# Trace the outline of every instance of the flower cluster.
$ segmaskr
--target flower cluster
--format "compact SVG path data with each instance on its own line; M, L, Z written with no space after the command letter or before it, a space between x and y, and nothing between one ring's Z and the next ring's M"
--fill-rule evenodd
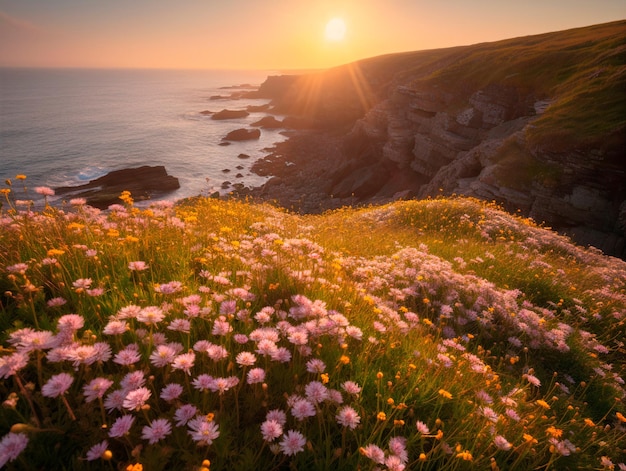
M527 469L562 463L564 467L621 467L619 445L625 436L623 363L618 362L623 343L613 332L626 320L626 264L574 246L552 233L470 200L410 202L359 210L342 210L312 219L242 202L205 200L177 205L159 201L141 210L126 193L121 202L103 213L78 200L58 209L47 205L41 213L13 206L0 215L0 270L4 296L1 307L13 324L5 323L0 356L0 388L5 412L0 420L0 466L21 462L23 467L45 468L54 445L68 462L111 461L116 468L179 466L196 469L210 457L211 469L293 468L324 469L334 462L341 468L395 470L466 466ZM382 233L372 247L360 235ZM59 447L60 440L73 440L72 447ZM447 237L443 222L457 231ZM585 279L575 278L585 264Z

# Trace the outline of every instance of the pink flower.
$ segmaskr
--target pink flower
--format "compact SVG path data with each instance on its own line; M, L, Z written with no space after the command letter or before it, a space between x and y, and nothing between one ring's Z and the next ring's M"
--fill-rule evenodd
M182 290L182 283L178 281L171 281L171 282L163 284L160 285L155 288L155 291L164 294L173 294Z
M523 377L524 378L531 384L534 386L539 387L541 384L540 380L538 378L531 374L524 374Z
M187 375L191 375L191 369L194 365L195 359L195 353L190 352L188 353L182 354L175 357L174 361L172 363L172 368L184 371Z
M291 353L287 348L283 347L278 347L276 350L270 353L270 358L271 356L272 361L277 361L283 363L288 363L291 359L292 358Z
M132 365L136 363L141 359L141 355L137 349L135 344L131 344L125 348L117 353L114 357L113 362L121 365L126 366Z
M122 410L124 401L127 393L123 390L115 390L107 395L105 399L104 404L105 408L110 412L114 410Z
M340 409L336 415L336 419L339 424L345 427L352 429L356 428L360 422L360 417L356 411L352 407L348 406L345 406Z
M77 314L67 314L60 317L57 322L57 327L59 331L65 332L69 331L71 332L76 331L84 326L84 318Z
M301 421L308 417L316 416L316 411L314 405L306 399L297 399L293 404L291 408L291 412L294 417L299 421Z
M314 404L320 403L328 398L328 389L321 382L317 381L312 381L305 386L305 395L308 400Z
M369 444L360 450L362 454L373 461L378 464L384 464L385 460L385 455L383 450L378 446L373 444Z
M116 419L116 420L111 427L109 434L110 437L115 438L123 437L125 435L129 433L131 427L135 421L135 417L131 415L124 415Z
M53 196L55 195L55 191L51 188L46 186L39 186L34 188L35 193L45 196Z
M85 198L74 198L69 200L70 204L74 206L82 206L86 204L87 202Z
M266 420L273 420L277 422L283 426L285 425L287 421L287 417L286 413L282 410L278 409L274 409L269 411L266 415Z
M289 456L294 455L304 450L304 445L306 444L306 440L304 436L299 432L294 430L289 430L284 436L280 443L280 448L284 454Z
M172 401L178 398L183 392L183 388L180 384L176 383L168 383L161 391L160 397L164 400L168 402Z
M129 270L134 271L142 271L147 269L150 267L143 261L130 261L128 265Z
M109 445L107 440L105 440L91 447L87 453L86 458L89 461L93 461L101 458L104 452L107 450Z
M342 384L342 388L349 394L353 394L355 395L360 393L361 391L361 387L356 383L352 381L347 381Z
M260 368L252 368L247 374L247 383L249 384L264 383L266 374L264 369Z
M194 405L190 404L185 404L176 410L174 417L175 422L176 426L185 426L193 417L197 415L198 409Z
M58 307L63 305L67 303L67 301L62 297L54 297L47 301L47 305L50 307Z
M126 393L144 386L146 380L143 371L133 371L125 375L120 382L120 385L123 391Z
M416 423L416 427L418 432L424 435L428 435L430 432L429 427L423 422L418 420Z
M26 447L29 440L26 434L18 433L14 433L10 432L1 439L0 444L0 468L2 468L7 462L15 460Z
M401 458L395 455L391 455L386 458L384 463L388 471L403 471L406 467L405 463L403 463Z
M61 373L51 377L42 388L42 395L48 397L57 397L65 394L71 385L74 379L70 374L66 373Z
M103 334L108 335L120 335L124 333L129 329L128 325L125 321L119 320L112 320L105 326L103 330Z
M511 443L509 443L506 439L506 438L501 435L497 435L494 439L494 443L498 449L502 450L507 451L511 449L512 447Z
M241 366L253 366L256 361L256 357L253 353L245 351L244 352L240 352L236 357L236 362Z
M324 362L322 360L318 359L312 359L306 362L306 368L309 373L313 373L315 374L320 373L324 373L326 366Z
M215 439L219 437L220 434L218 425L214 422L208 419L207 416L198 416L189 421L187 425L189 429L188 432L191 436L193 440L197 442L199 446L207 446L212 444Z
M149 444L154 444L161 440L171 433L171 426L170 422L166 419L156 419L148 426L144 426L142 430L142 438L148 440Z
M150 356L150 360L153 365L157 367L164 367L173 362L178 352L175 348L170 345L167 344L163 345L158 345L155 349Z
M86 400L86 402L91 402L98 398L102 398L107 389L113 384L113 381L105 378L100 377L94 379L84 386L83 389Z
M406 444L407 440L403 437L397 436L390 439L389 444L389 449L392 454L398 457L403 464L408 463L408 454L406 448Z
M84 290L90 288L90 287L93 282L94 281L90 278L80 278L82 279L78 279L72 283L73 287L78 290Z
M183 319L179 318L171 321L167 328L169 330L181 332L185 333L189 333L190 331L191 325L189 320L187 319Z
M221 396L225 392L239 383L239 378L233 376L224 378L220 377L221 378L215 378L211 385L208 387L214 392L218 392Z
M211 376L207 374L202 374L195 378L192 383L194 388L203 391L208 391L214 385L215 379Z
M137 320L147 325L155 325L159 322L162 321L165 316L164 312L159 307L155 306L148 306L140 310L140 311L136 316Z
M267 420L261 424L261 431L264 441L270 442L282 435L283 432L283 428L281 424L274 420Z
M150 390L144 387L142 387L131 391L127 394L123 401L123 407L130 410L139 410L146 402L150 398L151 394Z

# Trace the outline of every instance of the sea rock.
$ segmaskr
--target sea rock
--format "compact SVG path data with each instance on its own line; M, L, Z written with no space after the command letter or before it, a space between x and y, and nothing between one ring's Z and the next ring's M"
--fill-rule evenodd
M135 168L130 168L113 171L104 176L91 181L83 185L68 187L61 187L54 189L57 195L66 195L72 198L85 198L88 204L101 209L105 209L112 204L120 203L119 196L124 191L130 191L134 201L146 200L158 195L163 195L180 188L179 179L168 174L164 166L143 166Z
M212 115L212 119L217 120L235 119L242 118L249 116L249 112L245 110L234 110L224 109L218 112L217 112Z
M278 120L273 116L266 116L250 125L253 126L271 129L284 127L283 126L282 122Z
M229 132L222 140L233 141L254 140L260 138L261 132L259 129L249 129L242 128Z
M246 159L250 158L250 155L244 153L240 153L237 157L240 159Z

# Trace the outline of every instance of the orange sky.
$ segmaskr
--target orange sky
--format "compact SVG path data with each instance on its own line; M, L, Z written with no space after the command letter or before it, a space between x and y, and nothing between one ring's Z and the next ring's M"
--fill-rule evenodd
M0 0L0 66L57 67L185 68L287 69L324 68L387 53L471 44L626 19L626 0L533 0L516 2L505 0L311 0L105 0ZM342 41L328 41L324 36L325 25L332 17L341 17L346 23L346 34Z

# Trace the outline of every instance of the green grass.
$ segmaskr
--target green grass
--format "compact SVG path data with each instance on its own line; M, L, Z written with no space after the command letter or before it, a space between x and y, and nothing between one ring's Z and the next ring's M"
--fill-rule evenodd
M50 469L63 462L66 469L272 469L538 469L600 469L625 462L624 348L622 335L626 313L626 263L573 245L569 240L491 205L461 198L411 201L358 209L345 208L320 215L300 216L265 205L197 198L172 206L135 207L127 194L118 208L103 213L76 202L29 211L28 194L10 187L0 214L0 370L0 396L5 403L0 419L0 461L14 458L5 454L8 440L28 440L25 450L7 464L7 469ZM184 405L196 407L196 418L220 430L204 447L175 413ZM143 386L151 394L142 408L116 407L111 395L117 390L123 397ZM285 420L275 439L265 441L260 429L272 409L282 411ZM100 399L86 400L84 387L98 377L112 382ZM232 381L226 391L202 390L193 385L205 376ZM155 443L149 443L149 427L159 418L168 421L172 430ZM58 396L47 393L51 379L64 372L74 379ZM132 427L122 436L109 435L116 420L124 416L133 417ZM182 391L178 399L165 400L159 397L166 384L179 384ZM162 344L177 348L170 359L158 364L154 350ZM108 345L110 354L90 362L86 352L94 345ZM284 441L287 433L301 434L303 443L289 455ZM70 313L79 315L85 324L66 331L60 326ZM264 353L263 336L269 337L284 357ZM262 368L266 378L258 383L246 381L251 368ZM118 354L130 345L138 352L134 361L123 362ZM253 365L239 365L237 356L247 351L257 357ZM298 401L311 409L301 421L292 408ZM141 315L158 308L163 318L153 323ZM189 351L196 357L187 372L179 363ZM124 385L132 372L144 381L131 387ZM87 457L92 446L103 443L104 454ZM46 344L33 344L36 335L56 336ZM350 412L359 418L352 425L337 416ZM385 457L381 464L371 458L376 451ZM148 267L137 271L132 262L144 262ZM114 323L125 323L125 329L114 333ZM133 304L140 313L125 315ZM418 420L429 429L418 432Z

